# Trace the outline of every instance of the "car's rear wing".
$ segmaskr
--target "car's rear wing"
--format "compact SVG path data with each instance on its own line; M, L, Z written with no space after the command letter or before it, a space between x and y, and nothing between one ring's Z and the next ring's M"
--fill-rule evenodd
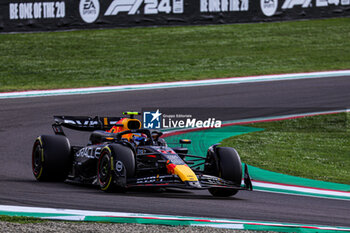
M93 118L88 116L54 116L54 120L55 122L52 126L55 133L57 134L64 135L62 127L63 126L70 129L84 131L106 130L107 130L116 125L117 122L123 118L124 117L99 117L97 116Z

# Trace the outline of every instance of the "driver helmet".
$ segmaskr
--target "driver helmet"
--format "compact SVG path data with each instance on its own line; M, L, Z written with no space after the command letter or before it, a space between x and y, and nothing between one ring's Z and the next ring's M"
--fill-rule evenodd
M144 144L147 140L147 135L140 133L136 133L138 134L133 134L132 139L132 140L137 146L140 145L144 145Z

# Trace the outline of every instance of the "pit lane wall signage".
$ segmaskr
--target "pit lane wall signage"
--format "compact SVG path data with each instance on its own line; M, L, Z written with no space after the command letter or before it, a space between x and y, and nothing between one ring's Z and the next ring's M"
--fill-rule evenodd
M0 32L36 31L80 29L143 26L182 25L214 24L237 23L271 21L279 21L296 19L319 18L350 16L350 0L44 0L0 0Z

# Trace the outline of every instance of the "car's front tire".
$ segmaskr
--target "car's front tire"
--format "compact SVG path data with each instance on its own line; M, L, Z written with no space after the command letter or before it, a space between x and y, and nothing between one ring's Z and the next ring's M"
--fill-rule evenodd
M102 151L100 157L98 161L97 170L97 174L101 190L108 192L126 192L126 182L127 178L133 177L135 172L135 160L133 151L128 147L124 146L120 144L112 144L105 147Z
M240 158L238 153L235 149L228 147L217 147L215 155L210 155L213 157L208 159L212 161L212 166L211 170L216 172L214 175L227 180L232 181L235 185L240 186L242 181L242 166ZM210 188L209 191L213 196L220 197L227 197L232 196L238 193L238 189L226 188Z

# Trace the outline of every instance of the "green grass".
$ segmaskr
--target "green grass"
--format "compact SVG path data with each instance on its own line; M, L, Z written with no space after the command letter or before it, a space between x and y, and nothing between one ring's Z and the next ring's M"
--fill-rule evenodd
M54 32L23 34L0 34L0 91L10 91L32 89L45 89L112 85L197 79L281 73L317 71L324 70L346 69L350 68L350 18L338 18L334 19L271 23L228 25L145 28L76 31L64 32Z
M45 220L37 218L30 217L16 216L12 216L0 215L0 221L4 222L8 222L24 224L35 223L40 223L48 221L46 220Z
M291 175L319 180L346 184L350 184L350 126L348 121L350 114L341 114L310 117L290 120L252 124L248 125L253 127L264 128L264 131L256 132L229 138L223 141L222 146L231 146L236 148L240 155L243 162L263 169Z

